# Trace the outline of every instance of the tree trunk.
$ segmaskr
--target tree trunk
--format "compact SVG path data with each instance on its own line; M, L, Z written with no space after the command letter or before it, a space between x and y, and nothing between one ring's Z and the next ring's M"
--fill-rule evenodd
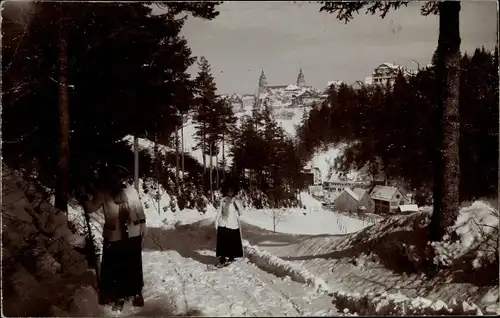
M184 150L185 152L184 145L184 137L183 133L184 123L184 117L183 120L181 128L181 175L182 173L181 179L184 180L185 165L184 164Z
M275 209L271 210L273 211L273 232L276 232L277 218L276 214L276 210Z
M216 189L219 189L220 179L219 171L219 167L218 154L216 156L215 168L216 166Z
M446 228L454 224L459 208L459 140L460 134L459 125L459 99L460 71L459 67L460 59L460 47L461 43L459 25L460 2L448 1L439 3L439 38L438 43L437 74L439 94L439 103L436 111L437 145L434 161L434 179L433 212L429 229L429 240L434 241L440 240L445 233Z
M160 199L161 197L159 179L159 172L160 170L158 166L158 158L157 153L158 155L157 135L155 131L154 144L154 166L156 178L157 194L157 200L158 212L159 216L161 214Z
M222 164L223 174L222 178L224 181L225 177L225 159L225 135L223 132L222 137Z
M209 171L210 191L210 194L212 202L213 202L214 197L213 196L213 188L212 171L212 164L213 166L212 157L212 145L210 142L209 147L209 166L210 164Z
M175 131L175 138L176 156L176 187L178 195L180 195L181 190L180 192L179 175L179 157L180 159L179 152L179 140L178 131L178 127L176 124Z
M64 33L64 28L62 20L64 15L61 7L60 27L59 34L59 57L58 55L59 73L58 100L59 126L58 128L59 136L59 146L57 170L57 176L55 194L55 207L67 213L68 209L67 203L69 174L69 140L70 136L68 83L68 63L67 40Z
M203 134L202 141L202 153L203 167L204 175L206 175L206 161L205 152L206 134L206 124L204 120L203 125L203 129L202 136Z

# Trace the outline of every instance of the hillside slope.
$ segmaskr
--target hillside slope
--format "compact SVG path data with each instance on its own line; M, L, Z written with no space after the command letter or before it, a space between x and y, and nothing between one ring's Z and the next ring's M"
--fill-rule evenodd
M74 250L74 246L83 244L83 238L72 233L69 228L66 215L55 208L42 197L35 184L25 181L14 171L3 165L2 170L2 221L3 225L2 240L3 314L7 316L88 316L99 314L96 291L92 286L95 282L95 275L88 269L85 257Z
M457 233L458 239L452 242L449 238L430 247L427 242L429 215L426 211L408 215L391 217L353 234L330 236L325 235L303 239L289 244L272 244L268 242L263 248L285 260L291 261L304 267L324 280L327 284L337 286L337 298L344 307L356 310L357 314L401 314L401 305L409 299L426 298L422 306L431 307L438 311L446 304L450 308L465 301L469 304L476 304L484 312L491 314L499 310L498 277L498 210L483 202L477 201L469 207L462 208L453 230ZM390 305L400 301L400 305Z

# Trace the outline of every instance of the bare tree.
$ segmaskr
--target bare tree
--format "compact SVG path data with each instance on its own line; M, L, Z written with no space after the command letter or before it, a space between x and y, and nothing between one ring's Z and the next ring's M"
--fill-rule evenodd
M286 219L286 215L287 217L290 213L290 211L284 208L281 208L277 209L273 208L270 213L271 215L273 228L273 232L276 232L276 228L278 224L279 224Z

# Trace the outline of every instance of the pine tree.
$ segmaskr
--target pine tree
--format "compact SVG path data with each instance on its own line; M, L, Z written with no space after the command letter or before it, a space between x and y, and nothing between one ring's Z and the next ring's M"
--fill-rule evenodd
M212 109L216 96L216 88L215 81L211 73L210 65L209 64L205 57L201 57L198 63L199 69L198 75L195 80L198 87L197 95L198 95L196 103L197 104L196 113L194 120L197 124L197 130L195 138L198 142L195 149L199 149L201 148L203 156L203 166L205 174L206 172L206 159L205 155L210 152L208 139L209 129L209 123L212 113Z
M187 71L194 61L186 40L179 35L186 18L179 17L178 13L185 11L202 18L211 19L218 14L214 8L219 3L168 3L164 5L166 14L151 15L151 8L141 3L120 4L108 3L87 3L72 2L65 3L64 20L64 31L67 47L68 107L70 115L67 131L71 127L71 152L69 158L70 189L75 183L85 177L85 171L108 161L126 163L127 157L116 151L120 146L116 142L128 134L142 134L157 131L164 140L171 134L177 121L176 108L191 107L194 86ZM4 87L10 91L3 96L3 120L6 128L4 137L12 141L4 150L4 159L13 166L28 166L37 161L41 182L53 187L55 171L60 139L57 131L59 116L57 107L59 83L58 69L59 41L54 43L53 35L58 34L59 26L56 22L60 20L59 3L30 3L31 10L25 20L31 22L21 27L23 36L18 36L17 22L23 18L14 14L13 23L4 32L3 69ZM16 8L20 3L10 2L3 7ZM58 177L60 184L57 189L63 189L64 177ZM3 16L16 11L9 9L2 11Z

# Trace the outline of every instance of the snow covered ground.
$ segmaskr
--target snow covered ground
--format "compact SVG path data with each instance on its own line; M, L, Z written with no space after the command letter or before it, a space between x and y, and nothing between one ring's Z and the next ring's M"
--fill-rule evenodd
M331 315L336 312L330 298L323 294L316 294L313 286L307 287L286 277L279 278L244 260L239 260L223 269L212 269L216 261L214 250L215 244L215 230L212 223L208 226L186 226L171 230L153 229L149 232L144 244L143 258L145 277L145 285L144 294L146 306L141 309L127 307L122 314L129 315L165 315L165 308L169 308L172 315L187 314L205 316L293 316L316 315Z
M325 234L335 235L353 233L373 224L373 223L366 220L361 220L337 213L330 210L323 209L321 203L305 192L300 193L302 205L307 209L298 208L280 209L252 209L247 211L241 218L243 222L266 230L273 231L275 225L275 230L280 233L314 235Z
M168 208L158 210L149 194L141 193L148 219L148 235L144 245L143 257L146 286L144 292L147 304L143 309L126 308L122 315L132 316L141 315L239 315L243 316L262 315L302 315L401 314L406 313L421 314L444 313L495 313L498 309L498 286L482 285L454 276L451 268L442 270L434 277L412 273L411 267L419 265L419 253L426 244L420 237L426 230L429 212L421 212L406 216L396 216L369 226L358 220L323 210L315 199L304 193L300 196L307 210L290 209L277 227L278 233L273 233L269 210L246 210L242 222L246 261L240 260L226 268L213 270L215 245L214 208L210 207L206 214L188 209L174 213ZM471 207L463 208L454 229L458 235L458 242L433 246L440 258L452 263L462 262L464 255L471 254L469 250L485 244L480 235L499 235L491 229L498 227L498 211L492 207L476 201ZM466 260L482 268L494 254L475 253ZM92 217L95 228L102 227L102 217L97 214ZM163 196L161 205L168 206L170 198ZM450 248L456 245L465 249ZM100 237L99 229L94 233Z
M248 210L241 218L243 222L268 230L273 230L273 226L276 222L276 232L294 234L306 234L310 235L325 234L346 234L356 232L372 224L366 221L360 220L343 215L338 214L332 211L324 210L320 208L314 209L308 209L293 208L289 209L270 209Z
M300 108L285 108L276 112L279 112L284 111L288 112L293 113L293 115L290 119L278 118L276 119L278 123L284 130L289 136L294 137L296 134L296 130L297 128L300 124L302 120L304 112L304 110L301 106ZM310 108L307 108L308 112Z
M434 276L416 274L413 267L423 262L422 252L426 247L426 227L429 221L428 214L424 212L406 216L396 216L385 220L363 230L349 235L333 236L324 235L310 238L291 239L289 244L270 244L268 240L257 245L271 253L296 264L321 279L329 286L335 286L334 294L338 309L346 308L351 314L354 310L359 314L377 315L410 313L417 314L442 313L440 314L459 313L476 314L481 312L491 314L498 311L498 286L492 286L490 282L480 282L482 271L492 271L486 267L498 253L498 244L494 250L487 243L498 242L498 211L482 202L476 202L470 207L462 208L454 229L459 238L457 242L434 245L442 269ZM480 271L473 275L474 270ZM258 237L252 238L258 242ZM489 252L485 252L489 246Z
M215 251L215 233L214 222L215 210L211 206L205 214L186 209L175 213L170 210L170 196L163 194L159 203L167 209L158 208L152 190L145 194L141 187L141 196L148 222L148 233L144 244L143 259L145 278L144 294L146 306L139 309L127 305L119 316L170 315L237 316L299 316L310 315L319 316L336 314L336 310L331 302L331 297L323 293L318 293L318 287L311 275L300 271L298 277L296 268L290 269L290 263L277 258L270 258L268 253L246 243L245 248L248 258L237 262L225 268L213 270L213 266L216 262ZM103 218L101 213L95 213L91 215L94 236L101 242ZM77 206L70 208L70 218L73 222L83 226L82 210ZM118 315L106 307L103 315ZM254 260L251 264L248 259Z

